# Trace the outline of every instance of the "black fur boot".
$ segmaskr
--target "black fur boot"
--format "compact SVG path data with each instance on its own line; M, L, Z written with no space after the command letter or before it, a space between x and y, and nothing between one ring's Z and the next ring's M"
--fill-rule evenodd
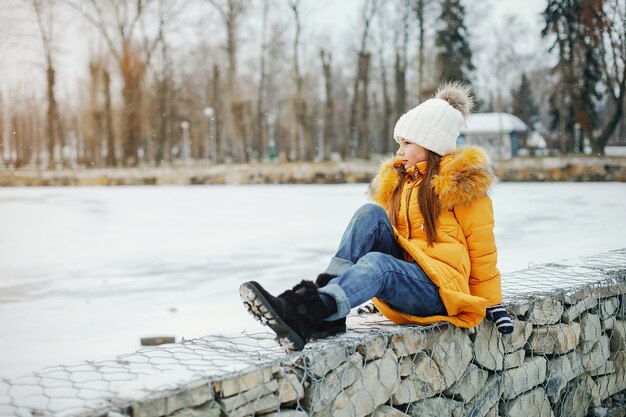
M318 287L314 282L304 280L299 284L276 297L268 293L261 285L254 281L243 283L240 287L240 295L248 311L263 324L269 326L276 334L276 340L284 347L287 352L302 350L316 329L327 315L325 306L318 293Z
M346 318L344 317L337 320L331 321L327 321L323 320L313 333L311 337L318 339L329 337L337 334L346 332ZM322 273L317 276L316 282L317 286L321 288L327 285L330 281L337 276L326 273Z

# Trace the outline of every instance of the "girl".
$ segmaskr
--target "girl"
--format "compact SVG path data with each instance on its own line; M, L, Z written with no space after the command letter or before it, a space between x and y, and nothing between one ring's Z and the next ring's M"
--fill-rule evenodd
M460 83L450 83L441 87L435 96L401 116L394 127L394 139L399 145L396 157L383 163L370 188L370 194L375 204L366 204L357 210L345 231L337 251L326 271L318 276L316 283L305 281L276 297L270 294L259 284L253 281L242 284L239 291L244 304L252 315L274 331L279 342L287 351L301 350L311 337L325 337L345 330L345 318L351 309L371 299L380 312L397 324L427 324L446 321L460 327L476 327L485 316L494 321L500 333L511 333L513 329L511 319L501 304L500 274L496 266L497 253L493 231L494 223L492 204L487 192L495 179L484 151L469 147L456 148L456 141L474 102L468 87Z

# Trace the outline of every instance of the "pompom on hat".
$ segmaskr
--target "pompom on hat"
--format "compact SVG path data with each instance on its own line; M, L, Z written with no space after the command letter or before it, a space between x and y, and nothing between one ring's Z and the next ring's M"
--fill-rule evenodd
M460 82L450 82L440 86L434 97L420 104L401 116L394 127L394 140L399 143L403 139L417 144L442 156L451 153L456 147L456 141L460 132L460 128L464 126L466 120L474 106L474 99L468 86Z

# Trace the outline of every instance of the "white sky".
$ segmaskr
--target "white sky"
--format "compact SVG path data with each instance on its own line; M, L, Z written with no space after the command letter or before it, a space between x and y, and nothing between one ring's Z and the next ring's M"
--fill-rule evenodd
M0 91L40 89L44 82L40 42L32 17L26 10L12 7L19 0L1 0L5 7L0 7L0 56L5 57L0 62ZM473 37L473 42L479 44L475 53L475 60L480 69L488 58L481 56L480 46L484 45L485 51L498 37L507 36L505 19L507 15L515 14L524 26L528 28L528 33L516 44L520 50L535 51L542 48L539 37L541 25L539 15L545 5L545 0L466 0L467 25ZM314 40L308 43L321 43L328 39L337 57L346 54L349 44L354 44L357 38L360 10L363 0L306 0L302 5L303 40ZM57 96L62 99L70 95L75 95L75 89L80 87L79 80L86 79L87 58L98 48L96 37L89 35L91 28L78 18L65 16L54 22L58 30L58 38L63 40L56 55L58 79ZM209 19L201 17L207 5L194 6L187 28L179 37L183 43L195 43L200 36L210 36L212 24ZM257 33L251 28L252 33L244 34L243 43L258 44ZM204 29L194 27L200 19L204 24ZM313 48L318 46L305 43L302 48ZM260 9L252 14L260 20ZM286 3L286 0L275 0L276 4ZM283 12L290 12L282 4ZM485 79L492 78L486 74Z

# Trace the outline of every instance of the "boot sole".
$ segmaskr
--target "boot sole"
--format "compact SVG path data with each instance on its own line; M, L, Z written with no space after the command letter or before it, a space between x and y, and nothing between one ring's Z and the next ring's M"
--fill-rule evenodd
M240 296L244 305L250 314L258 321L262 324L271 328L276 334L275 340L288 352L299 351L303 349L305 344L304 340L279 316L269 302L253 283L247 282L240 285Z

